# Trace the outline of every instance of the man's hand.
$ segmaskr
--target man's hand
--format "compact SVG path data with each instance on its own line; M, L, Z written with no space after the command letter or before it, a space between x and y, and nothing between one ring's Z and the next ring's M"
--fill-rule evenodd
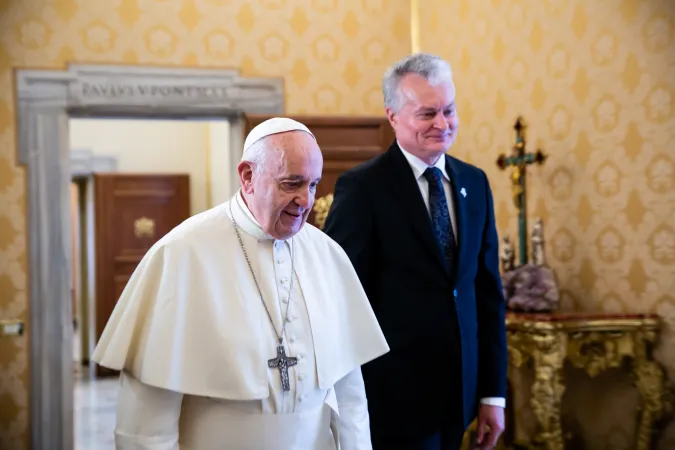
M501 434L504 430L504 407L482 404L479 408L478 416L476 449L485 450L489 450L494 448Z

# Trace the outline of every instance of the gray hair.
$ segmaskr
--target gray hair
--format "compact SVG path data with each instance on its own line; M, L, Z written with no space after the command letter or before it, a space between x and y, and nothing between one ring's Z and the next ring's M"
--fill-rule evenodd
M241 161L247 161L253 164L253 170L257 173L262 172L265 165L269 156L269 149L266 142L264 137L247 148L244 152L241 158Z
M405 75L411 74L415 74L424 78L432 85L437 85L446 82L452 82L452 71L449 63L438 56L426 53L415 53L400 60L388 68L384 75L382 85L385 107L398 112L402 105L402 101L399 89L400 82Z

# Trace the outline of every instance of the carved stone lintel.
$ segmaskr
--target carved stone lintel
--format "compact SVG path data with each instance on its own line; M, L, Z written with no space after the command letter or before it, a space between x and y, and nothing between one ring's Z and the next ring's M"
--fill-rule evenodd
M238 70L222 69L187 69L151 67L71 64L66 72L55 71L21 70L17 86L19 97L23 99L40 100L68 109L70 114L88 116L111 112L117 115L139 114L143 116L154 114L183 117L206 115L237 115L243 112L258 114L276 114L284 109L283 78L260 78L240 77Z

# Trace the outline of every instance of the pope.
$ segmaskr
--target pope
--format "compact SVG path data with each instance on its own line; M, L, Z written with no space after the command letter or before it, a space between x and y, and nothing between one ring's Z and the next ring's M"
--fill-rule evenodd
M323 158L315 137L305 125L287 118L272 118L255 127L246 138L242 160L237 167L241 188L231 200L190 218L159 240L145 255L125 287L94 352L93 359L102 366L120 371L115 438L116 449L271 450L352 450L371 449L368 408L360 366L390 351L349 258L330 237L306 222L322 172Z

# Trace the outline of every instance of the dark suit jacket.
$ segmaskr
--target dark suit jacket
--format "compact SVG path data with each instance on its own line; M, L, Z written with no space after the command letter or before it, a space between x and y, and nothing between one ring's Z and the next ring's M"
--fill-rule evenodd
M447 168L451 181L457 220L458 258L454 275L444 269L440 247L435 239L429 214L410 166L395 142L386 153L342 174L336 184L333 203L326 221L325 232L344 248L354 265L391 349L389 353L363 367L373 426L416 426L421 429L452 418L466 427L475 417L480 397L505 397L507 360L504 301L498 265L498 239L495 227L492 194L486 175L482 170L446 155ZM397 421L397 415L406 416L406 420Z

